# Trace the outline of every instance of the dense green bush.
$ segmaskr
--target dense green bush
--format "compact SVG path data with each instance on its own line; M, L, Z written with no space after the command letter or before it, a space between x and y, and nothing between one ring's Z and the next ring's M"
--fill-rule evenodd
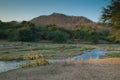
M64 32L59 31L55 31L54 34L53 41L58 43L62 43L67 41L69 36L70 35Z

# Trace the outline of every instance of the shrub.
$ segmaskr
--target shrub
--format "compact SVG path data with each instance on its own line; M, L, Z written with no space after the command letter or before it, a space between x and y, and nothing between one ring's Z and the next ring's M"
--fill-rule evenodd
M68 40L69 36L67 33L60 31L55 31L54 33L53 42L60 43L66 42Z
M35 60L40 58L44 58L43 57L41 54L37 54L36 53L32 54L25 54L23 57L24 60Z
M31 55L29 54L25 54L27 55L23 56L23 59L26 60L31 60L32 58L32 61L30 61L27 63L20 65L21 68L29 67L40 66L41 66L49 64L47 60L41 55L39 54L35 54Z

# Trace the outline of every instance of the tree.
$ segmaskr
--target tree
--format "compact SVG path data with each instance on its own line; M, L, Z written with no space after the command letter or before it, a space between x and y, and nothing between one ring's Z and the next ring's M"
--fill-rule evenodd
M18 40L21 41L31 42L32 41L38 41L39 39L39 35L38 31L39 31L37 27L29 25L27 26L26 26L20 29L18 29Z
M112 26L112 30L111 34L113 35L110 37L115 39L115 41L120 42L120 36L119 38L120 34L120 0L111 0L111 2L107 7L103 9L102 17L101 17L103 22L110 24Z
M60 43L66 42L68 40L69 36L66 32L63 32L58 30L54 32L53 42Z

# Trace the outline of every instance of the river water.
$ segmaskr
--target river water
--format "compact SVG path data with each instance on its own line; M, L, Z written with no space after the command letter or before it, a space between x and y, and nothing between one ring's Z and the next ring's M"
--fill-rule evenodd
M19 68L19 65L25 63L25 61L0 61L0 74L2 72L6 72L6 71Z
M101 49L92 49L94 50L83 51L81 55L74 56L73 59L74 60L89 60L90 58L95 59L99 59L100 56L105 55L105 53L109 52L113 52L114 51L109 51Z
M74 61L79 60L89 60L91 58L96 59L100 59L98 58L102 55L105 55L105 53L110 52L115 52L113 51L108 51L101 49L92 49L94 50L83 51L81 55L78 55L68 59L60 60L48 60L50 63L63 62L67 61L68 62L72 60ZM6 71L19 68L19 65L25 63L25 61L0 61L0 74L2 72L6 72Z

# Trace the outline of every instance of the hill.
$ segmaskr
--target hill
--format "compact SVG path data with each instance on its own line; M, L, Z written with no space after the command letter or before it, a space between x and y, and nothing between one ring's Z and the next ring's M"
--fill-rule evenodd
M33 23L38 26L41 25L46 26L47 25L54 24L60 27L67 28L75 28L79 26L79 25L83 25L90 26L95 24L96 23L91 20L85 17L81 16L69 16L62 14L58 13L54 13L50 15L45 15L37 17L31 20L30 22Z

